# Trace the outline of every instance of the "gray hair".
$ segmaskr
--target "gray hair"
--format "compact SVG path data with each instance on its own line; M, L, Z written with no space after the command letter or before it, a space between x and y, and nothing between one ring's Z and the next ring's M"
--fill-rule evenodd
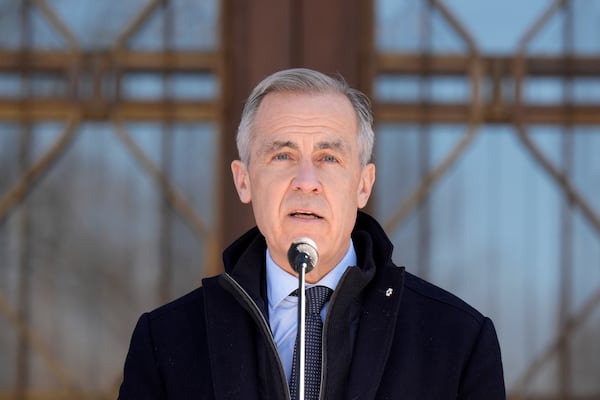
M240 158L244 164L248 165L250 158L250 148L254 135L252 131L252 127L256 113L262 101L267 94L277 92L305 93L309 94L330 93L338 93L347 97L356 112L358 123L358 140L360 161L362 165L366 165L371 159L374 141L373 120L370 101L366 95L359 91L348 86L342 77L334 78L313 70L301 68L280 71L268 76L255 87L245 104L238 129L236 141Z

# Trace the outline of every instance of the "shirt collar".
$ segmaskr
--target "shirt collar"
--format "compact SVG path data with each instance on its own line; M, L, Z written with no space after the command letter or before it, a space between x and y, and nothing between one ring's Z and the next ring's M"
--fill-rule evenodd
M267 248L266 255L267 283L267 294L270 309L276 308L291 292L298 288L298 279L284 270L275 263L272 258ZM357 262L357 257L353 243L351 238L349 247L346 253L340 262L326 275L321 280L314 284L306 284L307 287L315 286L319 285L328 287L333 290L338 286L339 281L347 268L351 266L356 266Z

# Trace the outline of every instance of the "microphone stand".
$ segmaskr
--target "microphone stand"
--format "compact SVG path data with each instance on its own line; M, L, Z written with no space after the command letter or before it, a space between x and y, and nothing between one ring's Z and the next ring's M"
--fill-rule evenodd
M307 262L302 262L298 272L299 282L298 289L299 287L298 298L299 303L298 312L298 332L297 339L298 337L297 350L298 348L297 361L298 380L297 382L298 386L297 391L299 400L303 400L305 398L304 394L305 390L305 327L306 324L305 319L306 314L305 311L306 306L305 285L305 277L307 266Z
M305 342L305 333L306 323L305 319L306 313L305 275L313 269L317 262L318 256L316 245L310 238L301 238L293 242L288 252L288 260L293 269L298 273L299 284L298 285L298 323L297 328L298 330L296 348L296 354L297 358L295 367L298 374L297 388L298 400L304 400L305 396L305 361L306 357Z

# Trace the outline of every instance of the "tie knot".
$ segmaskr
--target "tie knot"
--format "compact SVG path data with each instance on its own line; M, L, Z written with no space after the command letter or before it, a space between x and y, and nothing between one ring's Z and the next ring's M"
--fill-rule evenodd
M331 289L325 286L314 286L306 290L306 303L307 313L319 314L324 305L329 299L332 293Z

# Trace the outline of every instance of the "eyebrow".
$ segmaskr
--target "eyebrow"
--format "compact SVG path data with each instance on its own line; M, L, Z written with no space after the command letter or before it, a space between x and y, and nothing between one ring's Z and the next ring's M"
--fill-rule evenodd
M298 149L298 145L295 143L291 141L282 141L274 140L276 141L271 141L266 143L262 146L261 153L262 154L269 154L280 150L283 148L290 148L296 150Z
M317 143L316 148L320 150L325 150L330 149L340 151L344 151L346 146L345 146L343 141L339 140L331 142L325 141Z
M284 148L288 148L294 150L298 150L299 148L298 144L292 141L287 141L273 140L275 141L266 142L262 147L260 153L263 155L270 154L278 151ZM345 143L341 140L334 141L324 141L318 142L315 146L315 150L334 150L344 152L346 148Z

